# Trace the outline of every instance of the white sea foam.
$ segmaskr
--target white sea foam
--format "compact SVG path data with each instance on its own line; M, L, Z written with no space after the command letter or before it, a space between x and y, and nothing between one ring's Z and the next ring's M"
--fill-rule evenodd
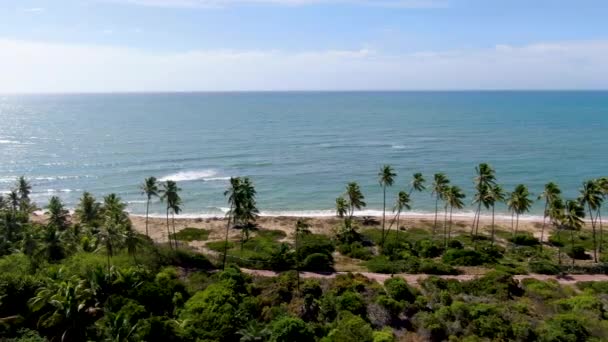
M392 145L391 147L394 149L404 149L407 147L403 145Z
M159 179L159 181L165 181L170 180L178 182L179 181L194 181L198 180L207 181L218 181L229 180L231 177L223 176L218 176L218 172L214 170L210 169L205 169L203 170L181 171L176 173L164 176Z
M12 140L0 139L0 144L20 144L20 142L18 141Z

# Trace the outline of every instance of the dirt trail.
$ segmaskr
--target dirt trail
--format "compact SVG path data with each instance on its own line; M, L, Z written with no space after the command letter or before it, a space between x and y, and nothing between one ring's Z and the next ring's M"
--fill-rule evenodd
M568 275L560 277L556 276L536 274L530 274L528 275L515 275L514 277L517 281L521 281L522 279L531 278L543 281L553 279L564 285L570 285L577 282L590 281L608 281L608 275ZM375 280L381 283L392 277L400 277L406 280L410 285L417 285L422 280L430 276L427 274L397 274L393 275L367 272L356 272L370 279ZM303 278L329 279L334 277L339 274L346 274L350 272L319 273L309 272L301 272L300 275ZM280 273L267 270L257 270L242 268L240 269L247 274L264 277L276 277ZM445 279L454 279L460 281L466 281L474 279L479 275L466 275L441 275L437 277Z

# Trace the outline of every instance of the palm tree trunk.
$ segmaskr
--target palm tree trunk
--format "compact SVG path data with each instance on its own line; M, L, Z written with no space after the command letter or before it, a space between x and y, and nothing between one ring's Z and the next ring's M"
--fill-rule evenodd
M175 212L172 212L172 222L173 234L173 238L176 250L178 247L176 234L175 227L175 220L174 215L175 217Z
M516 235L518 231L519 217L519 213L517 213L516 216L516 224L515 229L515 233Z
M601 211L601 207L598 207L597 218L599 222L599 232L600 238L598 250L600 254L600 259L601 257L602 250L603 244L603 231L602 226Z
M448 238L447 242L449 245L449 243L451 239L451 235L452 219L453 206L450 206L450 219L448 231ZM447 248L447 245L446 246Z
M597 255L597 250L596 235L596 231L595 224L592 211L590 205L588 205L588 208L590 216L592 228L593 250L594 248L594 262L596 263L598 262Z
M548 203L548 199L545 204L545 207L543 217L543 222L541 230L540 249L542 250L543 247L544 233L546 222L547 213Z
M229 230L231 220L231 216L228 216L227 225L226 224L225 242L223 259L222 266L222 270L226 269L225 268L227 252L227 246ZM231 206L230 211L231 213L233 208L231 204Z
M477 236L478 234L478 230L479 222L481 214L481 200L478 204L477 214L476 216L476 220L474 220L474 227L475 231L474 235Z
M298 229L296 226L295 243L296 265L297 279L297 294L300 295L300 274L299 265L298 246Z
M382 228L382 232L381 247L383 247L385 238L384 234L385 230L385 220L386 202L386 185L384 185L383 188L383 209Z
M401 210L398 210L397 214L396 223L396 230L397 238L396 236L397 241L401 240L399 238L399 233L400 229L399 224L400 214Z
M571 250L574 245L574 229L571 229ZM576 266L575 265L575 258L573 256L571 257L572 267Z
M444 242L447 246L447 218L448 212L447 207L448 209L448 205L447 202L444 208L444 226L443 228Z
M146 206L146 234L149 238L148 226L148 224L149 210L150 198L148 198Z
M479 210L475 210L477 211L475 212L470 234L471 238L472 238L474 234L475 224L477 219L478 213L479 215Z
M512 222L511 226L512 230L512 234L514 234L514 211L512 211L512 217L511 224Z
M168 237L168 241L171 248L172 250L173 248L171 241L170 231L169 224L169 208L167 208L166 211L166 222Z
M492 208L492 218L491 235L491 244L494 245L495 239L495 206L493 203Z
M562 263L562 259L561 255L562 250L561 235L561 230L558 226L557 230L557 234L558 248L558 263L561 267Z
M436 199L435 214L433 230L433 237L435 234L437 224L438 208L439 195L437 193Z
M109 276L111 269L111 254L109 250L107 250L107 262L108 272L108 276Z

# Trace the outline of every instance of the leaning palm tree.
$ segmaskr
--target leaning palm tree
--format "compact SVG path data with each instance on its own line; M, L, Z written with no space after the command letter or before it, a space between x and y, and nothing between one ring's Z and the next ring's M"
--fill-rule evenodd
M149 207L152 197L159 197L159 190L156 177L147 177L144 181L140 187L142 195L146 195L146 217L145 221L146 235L149 236L148 225L149 211Z
M502 186L496 184L491 187L488 190L484 201L490 205L492 209L491 237L492 243L493 245L495 241L495 207L496 203L505 202L505 194Z
M412 192L415 190L419 192L423 192L426 188L425 183L426 181L422 173L415 173L414 172L412 181L410 183L410 189L408 193L411 197Z
M476 176L474 180L476 194L474 202L477 206L476 212L474 218L473 227L471 231L473 236L473 229L477 235L481 212L481 207L482 203L487 209L490 206L486 199L489 191L495 185L496 179L495 175L495 171L489 164L485 163L481 163L475 168Z
M520 215L526 212L528 212L532 204L532 200L530 198L530 194L527 187L522 184L517 185L512 193L511 192L507 201L507 205L512 213L512 229L515 234L517 233L519 220ZM513 217L515 216L515 227Z
M564 229L562 224L565 210L565 205L564 201L560 196L556 196L551 202L550 206L549 206L547 215L551 224L556 230L558 246L558 262L561 267L562 261L561 254L562 250L561 237L561 231Z
M449 225L447 231L447 238L445 238L446 235L444 230L444 236L446 248L451 238L452 218L453 208L461 209L465 206L463 201L466 196L458 186L453 185L453 186L448 187L445 193L446 202L449 207Z
M539 200L544 199L545 201L544 213L543 218L543 222L541 230L540 248L542 249L542 245L544 240L544 232L545 228L546 220L549 216L549 210L551 207L553 202L561 195L561 191L558 185L554 182L550 182L545 185L544 190L537 198Z
M584 223L583 219L585 216L585 210L583 205L579 201L573 200L566 200L564 214L562 218L562 225L570 231L571 235L571 246L575 245L574 244L574 230L579 231L583 227ZM572 258L572 264L574 267L574 258Z
M181 208L182 201L180 197L176 191L175 197L171 198L172 223L173 234L175 247L177 249L178 245L177 244L177 240L175 226L175 215L179 215L182 209ZM182 190L179 188L177 188L177 191Z
M169 245L173 248L171 244L171 235L169 221L169 214L174 208L175 205L181 203L178 192L182 190L178 187L176 182L168 180L163 184L163 188L161 191L161 195L160 200L166 203L166 222ZM175 211L173 211L173 215L174 217ZM177 242L176 244L175 244L177 249Z
M355 182L351 182L347 184L345 196L348 203L349 211L349 220L352 220L353 215L355 210L360 210L367 205L364 201L364 197L365 198L360 189L359 185Z
M383 207L382 228L382 232L381 247L383 246L384 242L385 227L386 205L386 191L387 187L392 186L394 182L394 178L397 176L393 169L390 165L384 165L380 170L378 174L379 183L383 190Z
M404 191L400 191L397 196L396 202L392 212L396 212L395 216L391 224L386 232L386 234L382 239L386 239L393 224L396 221L397 240L399 240L400 222L399 223L401 213L404 209L411 210L411 201L410 197L408 193Z
M443 200L443 195L445 191L449 185L450 181L444 173L435 173L434 176L434 181L432 185L432 196L435 196L435 214L433 230L433 235L434 235L437 227L438 209L439 200Z
M607 197L608 199L608 177L602 177L596 180L596 181L598 185L601 190L603 199L606 200ZM598 249L600 253L602 253L603 245L603 229L602 224L601 207L601 203L597 211L597 220L599 223L600 240Z
M596 230L596 224L594 219L593 212L597 211L601 204L603 199L602 195L602 191L597 182L593 180L589 180L585 182L584 181L583 186L580 190L580 195L579 200L582 206L587 206L590 220L592 228L592 234L594 254L594 261L598 263L597 253Z

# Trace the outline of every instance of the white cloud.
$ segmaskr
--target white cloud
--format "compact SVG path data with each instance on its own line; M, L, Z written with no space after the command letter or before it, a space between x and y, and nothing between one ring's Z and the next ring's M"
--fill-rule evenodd
M188 8L220 8L238 5L272 5L295 6L330 4L348 4L366 6L403 8L438 8L447 7L447 0L102 0L118 3L127 3L137 5L157 7Z
M41 7L33 7L31 8L25 8L21 9L21 11L26 12L41 12L45 11L45 9Z
M428 51L409 54L391 55L371 50L348 50L289 52L274 50L198 50L181 53L164 54L120 47L88 45L68 45L31 42L0 39L0 92L76 92L131 91L259 90L422 89L608 89L608 41L590 41L543 43L521 46L498 45L494 48L452 51Z

